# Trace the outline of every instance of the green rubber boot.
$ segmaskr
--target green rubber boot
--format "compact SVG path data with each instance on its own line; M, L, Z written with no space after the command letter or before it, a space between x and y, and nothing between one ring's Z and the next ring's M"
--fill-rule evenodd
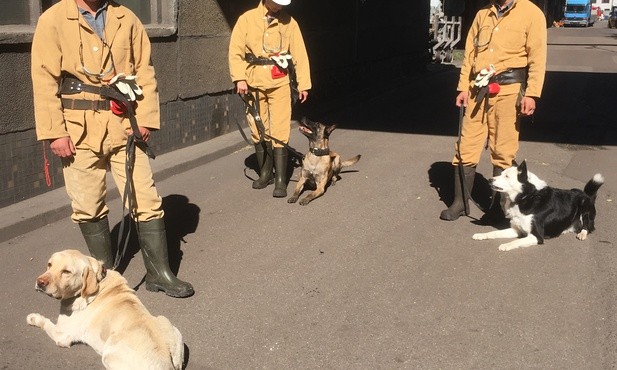
M169 264L168 250L165 227L163 219L156 219L145 222L138 222L138 235L142 253L147 273L145 280L147 290L152 291L162 291L169 296L180 298L188 297L194 294L194 290L191 284L180 280L172 273Z
M79 223L79 226L91 256L96 259L102 261L105 267L110 269L114 267L114 256L112 252L112 248L110 231L108 219L106 216L105 218L95 221L85 222Z
M488 209L481 219L483 221L494 223L502 221L506 218L503 210L501 206L501 195L499 192L492 190L491 203ZM494 166L493 169L493 177L499 176L503 172L502 168Z
M275 178L274 180L275 188L273 192L273 197L281 198L287 196L287 175L288 153L286 148L282 147L278 148L278 147L273 149L274 156Z
M469 214L469 207L468 202L474 183L476 170L475 167L463 166L462 170L465 183L465 193L464 193L461 179L460 166L454 166L454 200L449 208L441 212L440 219L450 221L456 220L461 216Z
M259 171L260 175L259 179L253 181L252 186L253 189L262 189L273 183L274 179L273 172L273 154L272 143L269 141L259 143L255 144L255 150L258 163Z

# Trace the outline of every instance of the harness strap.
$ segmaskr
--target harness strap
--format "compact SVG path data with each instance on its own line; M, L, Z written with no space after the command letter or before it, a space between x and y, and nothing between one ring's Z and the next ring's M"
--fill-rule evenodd
M263 122L259 113L259 89L249 88L252 91L254 91L255 95L251 93L244 95L245 96L238 94L238 95L244 103L246 108L248 112L252 116L255 121L258 131L260 138L259 143L263 142L266 138L279 144L285 147L296 157L300 160L304 158L304 155L296 150L287 143L284 142L267 134Z
M273 60L268 58L262 57L258 57L251 53L246 53L245 56L245 61L251 65L274 65L277 63Z
M286 70L289 76L290 86L290 90L292 101L292 106L296 104L299 99L299 91L298 87L297 76L293 60L289 59ZM278 65L273 59L262 57L258 57L251 53L245 53L245 61L250 65Z
M519 106L521 101L525 94L527 82L527 68L511 68L490 78L489 83L497 83L500 85L505 85L517 83L521 84L519 95L516 105ZM488 90L488 85L477 88L475 100L477 103L472 113L474 116L483 104L485 112L488 108L488 99L489 95Z
M82 92L97 94L106 99L112 99L123 103L127 109L127 114L133 134L127 137L126 150L125 175L126 179L124 192L122 201L123 207L123 215L119 231L118 247L115 262L112 269L115 270L119 265L126 251L130 237L131 228L129 223L123 246L121 240L124 233L125 222L127 218L124 213L125 205L128 212L128 214L134 217L135 199L135 194L133 180L133 173L136 147L142 149L150 158L154 159L155 155L144 140L140 132L135 115L134 107L126 96L111 86L97 86L85 84L76 78L70 75L64 77L59 89L59 94L64 94L68 95L75 94Z
M76 78L71 76L65 76L59 90L59 94L67 94L65 95L76 94L82 92L97 94L104 98L116 100L124 104L127 109L127 114L133 134L135 137L134 143L143 150L150 158L154 159L155 155L143 139L138 127L134 108L128 98L111 86L97 86L85 84Z

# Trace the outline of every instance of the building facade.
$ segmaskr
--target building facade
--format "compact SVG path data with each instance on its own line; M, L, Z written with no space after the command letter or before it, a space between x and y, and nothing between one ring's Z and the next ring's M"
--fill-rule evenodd
M152 57L159 83L162 129L153 134L152 147L158 155L202 142L237 129L235 121L244 122L241 100L229 92L232 87L228 74L227 50L231 29L241 13L257 5L259 0L118 0L139 15L147 29L153 45ZM313 102L326 101L351 88L369 88L382 85L423 66L428 56L428 33L429 1L367 0L294 0L287 10L297 19L302 28L312 67L313 90L310 97ZM0 81L4 82L0 97L4 104L0 118L0 208L63 186L61 162L35 137L30 72L30 51L32 37L39 15L59 0L21 0L5 3L0 18Z

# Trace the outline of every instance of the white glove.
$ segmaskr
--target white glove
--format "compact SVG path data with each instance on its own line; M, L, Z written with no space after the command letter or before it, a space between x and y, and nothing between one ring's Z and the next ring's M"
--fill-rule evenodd
M488 85L490 78L496 74L496 70L492 64L487 67L481 70L477 75L474 82L475 86L479 87L483 87Z
M136 76L132 75L127 76L123 73L119 73L110 80L109 85L115 86L121 93L127 97L129 101L135 101L137 97L142 95L143 91L136 82Z
M288 67L288 60L292 59L292 56L289 54L278 54L280 55L275 55L270 57L270 59L274 61L280 68L285 69Z

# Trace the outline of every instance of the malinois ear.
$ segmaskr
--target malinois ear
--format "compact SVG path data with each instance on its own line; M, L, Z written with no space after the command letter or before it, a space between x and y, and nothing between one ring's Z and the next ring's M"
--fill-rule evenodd
M334 131L336 128L336 124L332 124L332 125L326 127L326 131L329 136L333 130Z

